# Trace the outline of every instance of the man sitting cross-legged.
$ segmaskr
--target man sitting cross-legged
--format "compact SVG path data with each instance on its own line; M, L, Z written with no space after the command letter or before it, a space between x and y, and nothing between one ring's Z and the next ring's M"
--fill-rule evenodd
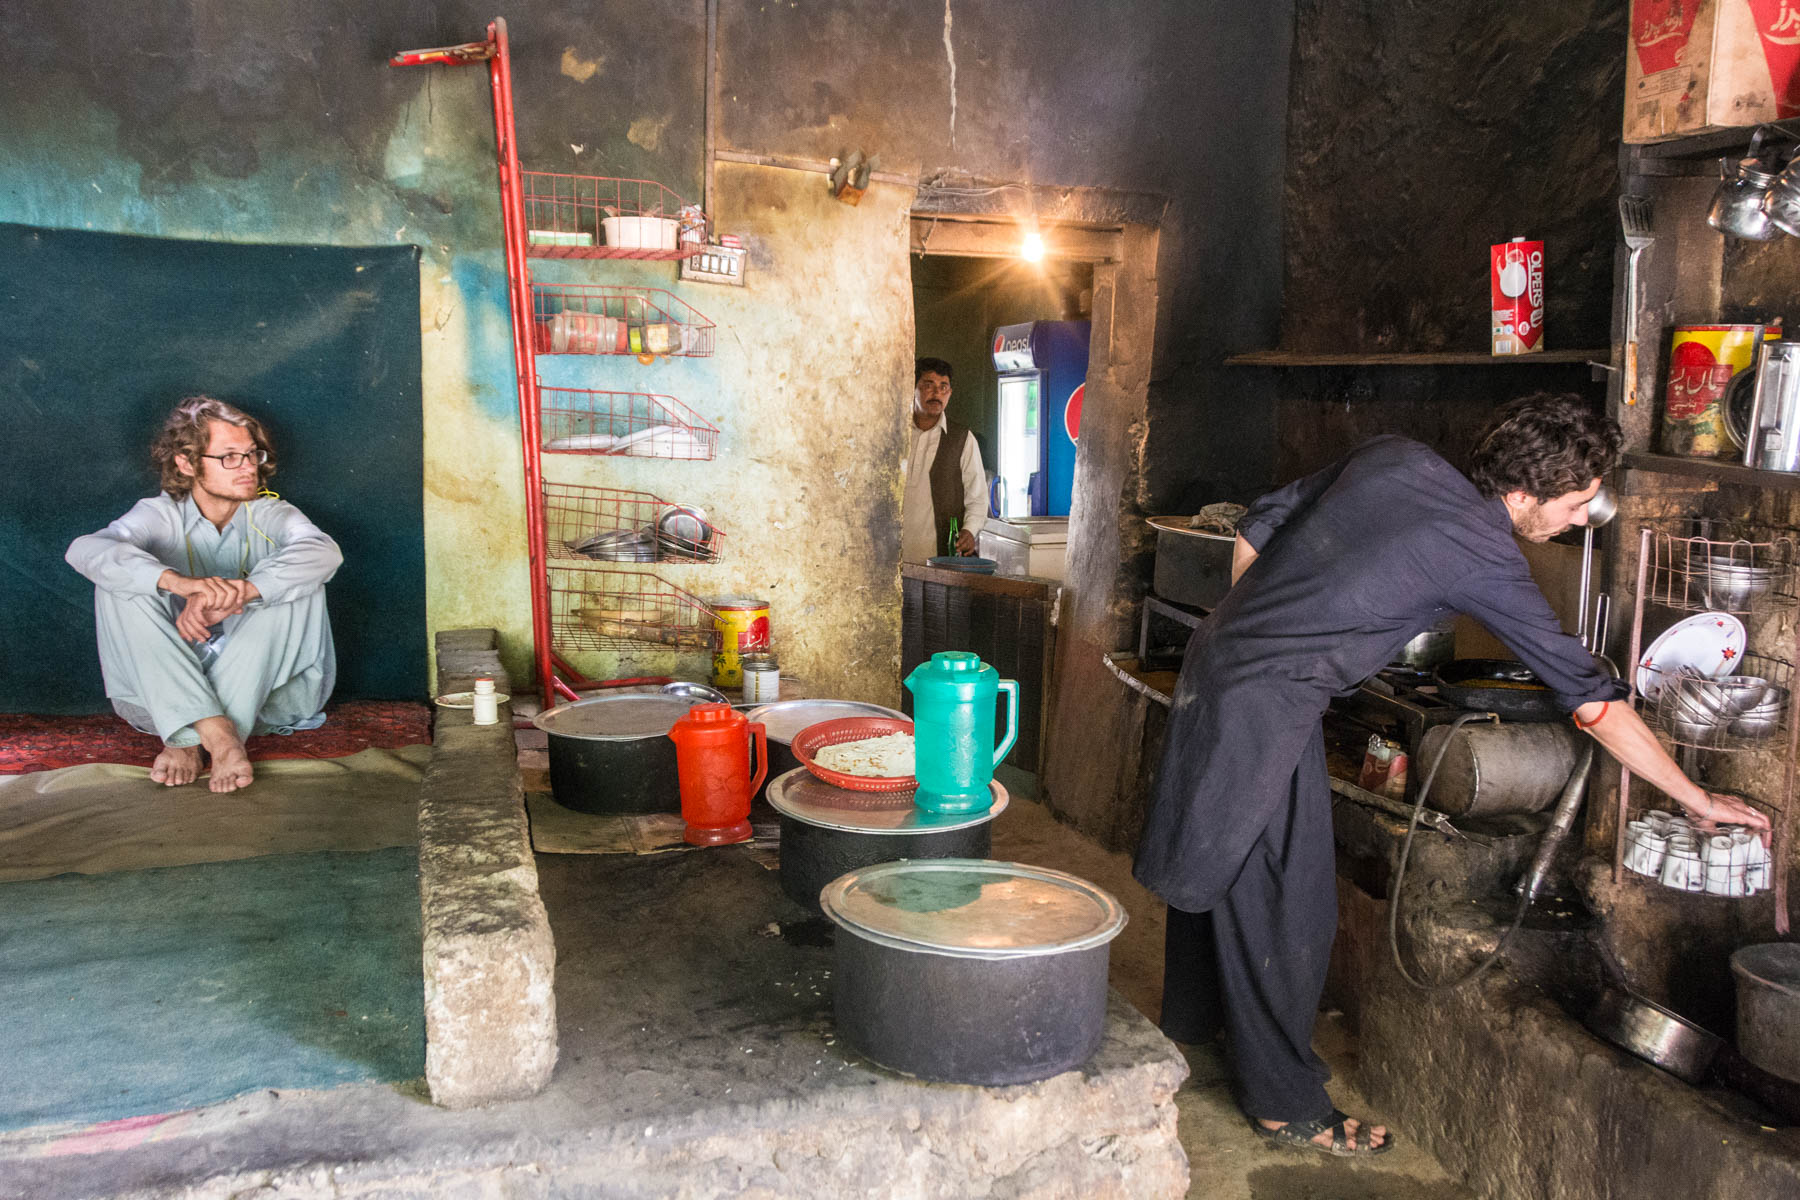
M253 773L243 742L249 734L315 728L324 722L322 707L335 682L336 661L323 587L343 561L338 545L292 505L262 488L276 467L269 439L259 422L227 403L199 395L185 400L170 414L151 447L163 488L97 533L76 538L64 557L94 584L99 650L107 694L121 718L164 742L150 775L168 787L192 783L202 771L202 748L211 758L210 790L226 793L250 784Z

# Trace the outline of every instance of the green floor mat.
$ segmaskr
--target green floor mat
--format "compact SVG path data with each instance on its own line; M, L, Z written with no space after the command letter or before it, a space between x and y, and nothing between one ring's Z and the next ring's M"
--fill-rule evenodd
M4 1087L0 1087L0 1131L47 1124L82 1124L201 1106L260 1088L289 1089L417 1078L425 1065L417 851L398 849L280 855L230 862L0 884L0 1013L6 1014Z

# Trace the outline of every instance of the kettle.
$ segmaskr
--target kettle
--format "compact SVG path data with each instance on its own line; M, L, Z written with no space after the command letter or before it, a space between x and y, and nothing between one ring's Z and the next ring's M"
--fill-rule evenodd
M686 827L683 840L696 846L721 845L749 840L753 833L748 819L751 801L767 774L766 728L761 722L751 722L728 704L708 703L692 706L671 728L668 735L675 743L681 811ZM750 771L750 741L755 743L756 770L753 778Z
M1777 181L1777 175L1768 171L1764 162L1755 158L1743 158L1734 169L1727 167L1728 160L1721 160L1721 182L1713 197L1707 216L1708 225L1729 236L1746 240L1769 241L1778 237L1781 231L1775 225L1767 208L1770 202L1771 188Z
M913 694L916 792L915 804L933 813L967 813L985 811L991 804L990 786L994 770L1017 739L1019 694L1017 681L1000 679L997 670L969 651L945 651L916 667L903 683ZM1006 733L997 748L995 744L995 718L998 694L1004 690L1008 698Z

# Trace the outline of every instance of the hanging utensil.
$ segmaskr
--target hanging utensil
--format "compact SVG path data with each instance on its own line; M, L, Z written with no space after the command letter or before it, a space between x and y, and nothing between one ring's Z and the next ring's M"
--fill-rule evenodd
M1651 205L1647 196L1620 195L1619 204L1624 239L1629 251L1626 282L1625 331L1625 405L1636 405L1638 392L1637 338L1637 280L1640 255L1655 241L1651 223Z
M1610 522L1616 514L1618 504L1608 489L1602 485L1587 505L1587 518L1583 527L1582 552L1578 602L1579 606L1576 627L1585 648L1598 649L1588 641L1588 615L1592 607L1594 530Z

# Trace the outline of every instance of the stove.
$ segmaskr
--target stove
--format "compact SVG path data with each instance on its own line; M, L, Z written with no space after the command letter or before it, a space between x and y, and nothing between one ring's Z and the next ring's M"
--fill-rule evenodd
M1416 756L1424 733L1432 727L1448 724L1470 710L1440 698L1429 675L1402 669L1388 669L1366 680L1352 695L1333 700L1332 710L1404 744L1409 754Z

